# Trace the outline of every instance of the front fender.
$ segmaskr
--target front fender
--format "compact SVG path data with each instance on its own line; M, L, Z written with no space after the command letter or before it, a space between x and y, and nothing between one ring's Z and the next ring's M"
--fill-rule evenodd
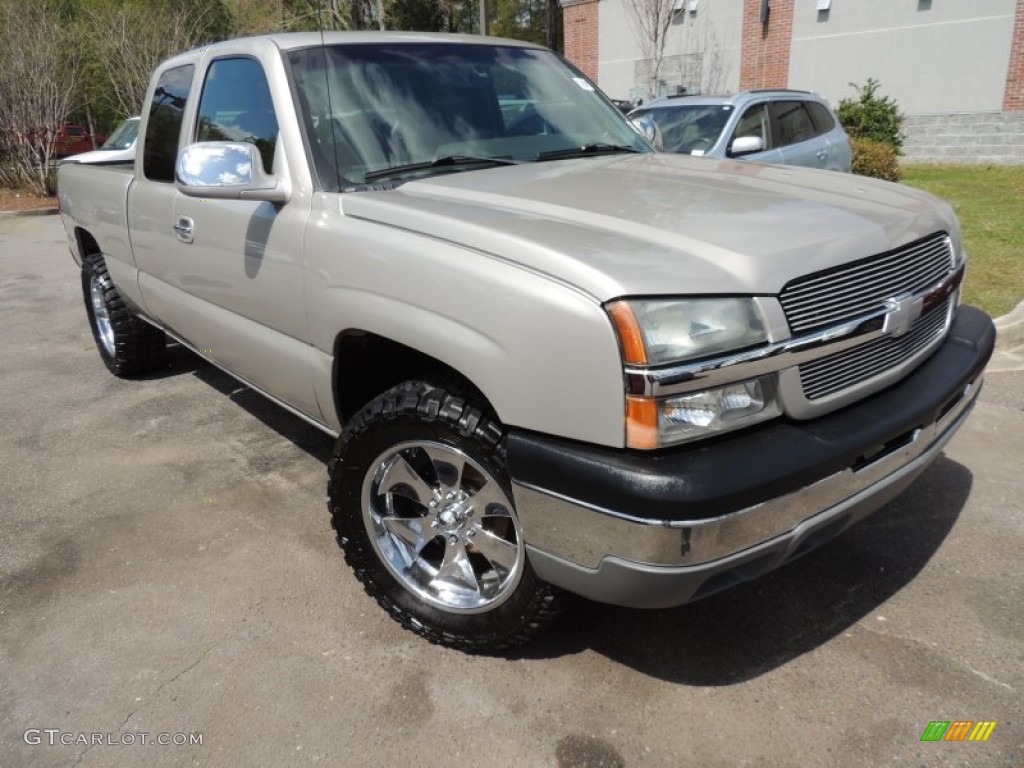
M318 217L307 234L307 307L311 341L321 357L331 355L336 336L348 328L364 329L435 358L469 379L486 396L504 424L616 448L623 446L624 412L622 365L612 325L597 300L565 284L494 257L411 232L336 215ZM323 394L325 365L318 374L317 392Z

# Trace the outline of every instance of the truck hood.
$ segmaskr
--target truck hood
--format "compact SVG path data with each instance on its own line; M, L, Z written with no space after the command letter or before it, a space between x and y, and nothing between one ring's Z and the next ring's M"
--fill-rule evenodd
M943 229L959 240L955 219L948 205L916 189L835 172L658 154L605 156L511 166L450 174L407 183L392 191L344 193L340 199L344 214L419 233L512 262L582 290L601 301L628 295L705 294L776 294L792 278L888 250Z

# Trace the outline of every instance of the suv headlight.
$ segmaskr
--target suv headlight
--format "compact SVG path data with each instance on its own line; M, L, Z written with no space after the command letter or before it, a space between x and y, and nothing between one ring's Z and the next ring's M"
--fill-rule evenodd
M715 298L711 299L650 299L617 301L605 306L618 333L624 363L634 366L658 366L731 354L769 342L766 324L756 303L751 298ZM647 449L659 448L733 430L775 417L781 413L776 397L776 378L773 374L702 390L661 398L633 395L626 396L626 443L628 447Z

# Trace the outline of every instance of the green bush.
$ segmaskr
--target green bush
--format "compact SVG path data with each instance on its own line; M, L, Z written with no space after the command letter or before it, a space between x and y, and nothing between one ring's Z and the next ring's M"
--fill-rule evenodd
M898 164L896 150L888 143L870 139L854 138L851 143L853 153L852 164L852 172L857 174L890 181L900 181L902 174Z
M839 103L837 114L840 121L849 136L854 139L866 139L887 144L892 147L896 154L900 154L905 136L902 130L903 116L899 111L896 102L886 95L881 97L877 94L881 86L879 81L869 78L863 87L850 82L851 87L858 91L858 99L842 99Z

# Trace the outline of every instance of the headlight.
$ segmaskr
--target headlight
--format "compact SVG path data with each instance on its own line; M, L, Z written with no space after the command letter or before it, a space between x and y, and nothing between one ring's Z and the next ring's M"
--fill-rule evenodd
M618 331L626 363L641 365L655 365L694 359L737 350L767 342L768 338L764 321L754 301L748 298L719 298L715 299L664 299L616 301L606 307Z
M606 307L617 331L626 365L645 366L666 365L733 353L769 342L766 324L756 303L751 298L717 298L713 299L670 299L624 300L611 303ZM631 448L654 449L684 442L740 428L778 416L781 412L776 396L776 376L771 375L663 398L633 395L626 396L626 445Z
M780 415L781 411L776 398L776 379L771 375L709 389L661 399L635 396L627 396L626 444L631 448L654 449L698 439L752 425Z

